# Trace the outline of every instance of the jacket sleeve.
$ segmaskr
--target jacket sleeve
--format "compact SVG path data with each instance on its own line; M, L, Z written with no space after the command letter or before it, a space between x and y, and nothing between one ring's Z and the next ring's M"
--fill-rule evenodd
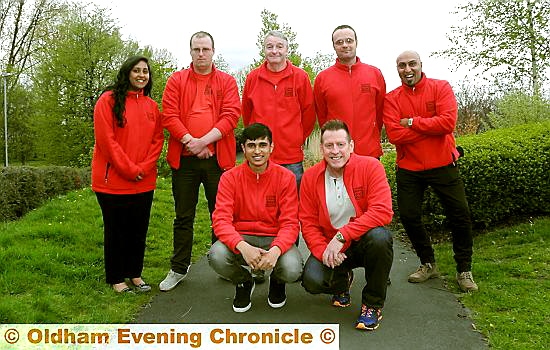
M411 129L419 133L427 135L441 135L453 133L456 125L458 109L455 96L449 83L445 81L439 81L442 83L437 87L435 99L437 115L430 118L415 118Z
M295 242L298 236L299 229L298 214L298 198L295 178L293 174L287 174L290 176L281 176L282 181L278 185L280 186L278 207L280 213L278 218L279 224L279 230L276 236L272 242L271 247L278 246L281 250L282 254L286 253Z
M182 89L182 76L181 72L175 72L168 80L163 94L162 103L162 124L168 131L172 137L178 140L181 140L183 136L189 132L181 119L181 100L183 92Z
M363 211L359 217L340 228L340 231L346 240L357 240L368 231L373 228L386 225L390 223L393 215L391 191L388 183L383 165L378 161L373 159L369 163L366 168L362 168L354 173L354 176L361 176L366 189L366 205L365 207L361 208Z
M381 86L381 90L380 91L376 97L376 120L379 133L380 132L382 128L383 124L384 106L385 99L386 93L386 84L383 75L382 75L381 71L378 70L378 74L379 86Z
M313 93L314 95L314 100L315 110L317 117L318 123L321 128L327 120L328 111L326 101L322 89L323 80L322 76L318 75L314 83Z
M223 75L221 80L223 85L222 88L222 97L220 109L219 108L220 113L217 121L213 127L217 128L221 133L223 137L233 132L237 125L241 110L241 104L237 85L235 79L229 75Z
M299 216L301 225L302 235L310 252L318 259L322 261L322 256L326 248L328 243L324 236L319 224L320 214L319 212L321 209L315 183L316 179L313 173L309 173L306 171L303 176L300 187L300 203Z
M110 104L111 97L105 93L98 100L94 109L94 130L95 142L113 168L126 180L133 181L141 171L140 167L133 162L128 156L125 151L116 140L114 127L116 128L111 102Z
M235 253L239 253L235 246L241 241L244 240L235 228L234 224L235 202L235 194L236 184L234 176L229 172L226 172L222 174L219 182L215 208L212 218L213 231L220 241Z
M396 97L390 93L386 95L383 110L383 120L388 138L391 143L397 145L412 143L419 141L426 138L426 136L422 135L410 128L406 128L400 125L400 120L407 117L402 115L396 100Z
M157 104L151 99L152 108L154 109L156 123L154 132L148 152L146 158L141 162L138 165L142 170L145 175L149 173L156 168L157 162L160 156L163 147L164 141L164 137L163 128L162 124L161 117Z
M307 73L302 74L302 82L301 87L299 90L299 95L301 111L302 121L303 135L303 139L302 143L304 143L313 130L315 123L316 119L314 101L312 86Z
M242 97L242 115L244 127L250 125L253 121L251 120L252 116L252 111L253 107L252 105L252 101L249 97L251 86L251 82L253 78L252 76L252 72L247 75L244 87Z

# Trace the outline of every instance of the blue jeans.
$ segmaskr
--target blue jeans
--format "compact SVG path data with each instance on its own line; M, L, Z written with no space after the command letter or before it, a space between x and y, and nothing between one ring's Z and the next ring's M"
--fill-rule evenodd
M422 222L422 207L425 189L430 185L439 198L444 209L446 216L450 223L453 243L454 258L459 272L471 271L473 243L470 214L463 183L456 165L451 165L424 171L411 171L399 168L396 173L398 212L399 211L401 221L412 244L422 264L435 262L434 252L428 235Z
M194 232L193 227L198 199L200 185L203 184L211 218L214 210L218 185L222 172L218 165L217 160L215 156L208 159L202 159L192 156L181 157L180 169L172 169L172 189L175 205L175 217L173 225L173 254L171 258L171 269L178 273L185 274L189 265L191 264L191 258ZM216 239L212 232L212 242Z
M221 276L232 281L235 284L253 280L251 274L244 266L248 266L241 254L236 254L232 251L224 244L218 240L212 245L208 254L209 263L213 270ZM279 282L286 283L293 283L300 279L302 272L303 261L299 250L293 245L287 252L280 256L274 268L271 276ZM274 237L242 235L245 241L253 246L269 250Z
M351 245L345 252L347 257L341 265L333 269L325 265L311 254L304 267L302 285L310 294L338 294L348 291L348 274L353 268L363 267L367 283L362 290L362 303L370 307L383 307L386 298L387 282L393 260L393 241L391 232L382 226L370 230L357 241L353 241Z
M304 171L302 162L297 162L299 163L285 164L281 164L281 166L282 166L293 172L294 176L295 174L297 189L298 193L299 193L302 175L303 175Z

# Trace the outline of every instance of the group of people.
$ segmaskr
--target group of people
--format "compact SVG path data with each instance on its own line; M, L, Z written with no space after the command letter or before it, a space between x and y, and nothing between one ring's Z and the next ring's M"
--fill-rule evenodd
M363 62L356 56L357 36L352 26L343 25L333 29L332 44L337 56L335 64L319 73L312 88L308 74L288 61L288 40L279 30L267 33L264 42L265 62L247 75L241 101L235 79L215 67L213 60L215 49L213 36L203 30L190 37L191 67L175 72L167 81L162 100L162 113L149 95L153 83L147 57L133 56L121 66L116 82L99 97L94 111L95 143L92 165L92 186L103 214L106 282L117 292L150 291L151 287L141 277L147 230L156 178L156 166L163 144L163 128L169 132L167 160L172 170L172 188L175 205L173 229L173 252L167 277L158 285L161 291L173 290L186 276L190 268L195 212L202 183L212 222L212 245L208 253L209 264L217 274L235 284L234 312L247 312L251 307L251 296L257 283L270 270L267 303L275 309L286 304L286 284L300 281L308 293L332 295L331 304L339 308L351 305L350 288L354 278L353 268L363 267L365 280L356 329L375 330L381 320L393 257L392 233L385 227L391 222L393 214L391 193L384 168L379 160L382 153L380 138L383 125L397 152L396 174L398 207L400 219L420 260L420 268L409 276L409 282L421 282L439 276L430 239L422 223L423 193L429 185L440 198L451 224L458 283L463 292L477 290L471 271L473 245L469 209L457 165L458 155L453 134L457 118L457 101L448 82L426 78L419 55L413 51L405 51L395 60L402 85L386 95L385 79L379 69ZM322 160L303 172L303 146L318 120L320 127ZM234 131L241 116L245 127L238 141L244 155L243 164L236 166L236 142ZM300 232L311 254L304 263L297 246Z

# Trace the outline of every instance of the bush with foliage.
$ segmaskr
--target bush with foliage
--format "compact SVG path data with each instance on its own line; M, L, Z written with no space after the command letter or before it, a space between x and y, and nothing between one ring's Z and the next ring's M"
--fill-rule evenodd
M464 181L473 221L475 227L482 228L492 225L509 221L517 217L536 215L548 215L550 211L550 122L523 125L505 129L493 130L482 134L462 137L457 139L457 143L465 149L465 157L459 159L460 172ZM442 230L445 219L443 209L435 193L431 189L426 192L423 206L424 212L423 221L427 224L429 229ZM395 153L388 153L382 159L392 188L394 209L398 219L398 208L396 202L395 165Z
M44 201L61 194L90 185L90 168L79 169L75 168L53 166L43 167L25 167L5 167L0 170L0 221L5 221L14 220L22 216L29 211L41 205Z
M550 121L550 101L538 95L531 95L521 91L512 91L496 101L495 106L495 110L488 115L494 128L505 128L517 125L538 122Z

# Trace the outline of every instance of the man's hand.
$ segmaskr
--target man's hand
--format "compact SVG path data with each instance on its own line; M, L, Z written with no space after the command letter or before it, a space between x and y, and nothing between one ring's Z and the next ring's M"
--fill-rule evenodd
M403 127L408 128L410 127L408 123L409 123L409 118L403 118L401 119L400 120L400 125Z
M195 156L200 159L209 159L213 155L209 148L207 147L200 152Z
M267 252L262 255L260 262L257 267L262 270L266 270L274 268L278 260L278 259L281 255L281 251L279 247L275 246L273 246Z
M187 142L185 148L191 153L195 155L197 155L203 151L203 150L208 147L206 146L209 145L200 138L192 138L191 140Z
M334 236L328 244L323 254L323 264L328 267L333 268L338 266L342 264L347 257L344 253L340 252L345 243L339 242Z
M244 241L240 241L236 247L242 255L244 259L248 266L249 266L253 269L258 269L259 264L262 259L262 255L268 252L261 248L255 247L251 245Z

